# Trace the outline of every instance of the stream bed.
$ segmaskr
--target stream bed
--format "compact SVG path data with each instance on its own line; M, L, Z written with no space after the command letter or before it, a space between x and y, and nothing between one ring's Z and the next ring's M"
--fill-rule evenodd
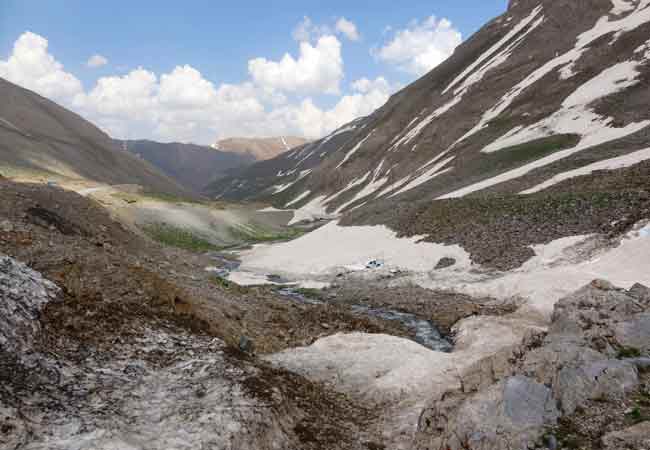
M413 340L423 346L435 351L446 352L451 352L453 348L451 342L444 338L433 324L429 321L420 319L413 314L379 308L374 308L363 305L351 305L352 312L356 314L379 318L385 320L399 322L416 335ZM289 287L284 287L277 290L278 294L300 303L311 305L321 305L327 303L307 296Z
M375 308L364 305L350 305L351 311L356 315L374 317L389 321L398 321L414 334L413 340L419 344L434 351L451 352L453 348L452 343L443 337L432 322L418 318L416 315L382 308ZM291 281L272 275L265 275L265 279L279 286L275 290L280 296L299 303L313 306L327 304L322 300L305 295L294 288L285 286ZM227 279L230 273L240 268L240 262L231 255L226 256L215 252L209 255L211 259L219 262L223 266L218 270L214 272L216 276Z

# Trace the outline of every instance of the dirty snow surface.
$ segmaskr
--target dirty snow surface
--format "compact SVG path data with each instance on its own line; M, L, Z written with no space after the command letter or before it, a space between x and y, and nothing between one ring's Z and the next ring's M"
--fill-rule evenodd
M471 262L470 255L460 246L423 242L424 236L398 238L395 232L384 226L341 226L336 222L332 222L298 239L280 244L260 245L241 253L242 265L233 273L234 279L261 279L269 274L280 275L285 279L297 282L315 281L328 282L341 273L357 272L367 280L399 270L410 273L409 279L426 288L451 290L479 297L491 297L504 300L519 297L527 300L529 306L544 315L549 314L556 301L596 278L604 278L622 287L628 287L637 282L650 284L650 274L646 269L650 263L650 225L640 225L614 245L604 245L596 236L577 236L562 238L545 245L532 246L536 256L517 269L506 272L498 272L487 270ZM432 270L443 257L456 259L455 266L442 270ZM369 268L368 264L373 261L380 262L380 268Z
M291 276L330 275L349 268L363 267L371 260L385 261L386 266L416 271L430 271L442 257L453 257L469 266L469 255L458 246L448 246L426 243L417 243L423 238L417 237L402 239L397 238L395 232L384 226L341 227L337 222L331 222L323 227L296 240L276 245L261 245L241 254L242 261L241 270L255 272L273 271L278 274L285 274Z
M270 409L244 392L238 380L244 379L253 369L235 366L225 358L223 341L203 335L197 335L171 326L152 328L144 325L138 335L114 341L115 352L94 351L92 344L79 346L72 342L74 361L42 347L42 330L38 320L47 304L60 301L58 288L39 274L10 258L0 255L0 375L7 376L6 370L11 370L11 381L3 377L0 392L0 417L2 421L0 449L56 450L136 450L153 449L186 450L202 448L234 449L287 448L288 443L278 417L270 413Z

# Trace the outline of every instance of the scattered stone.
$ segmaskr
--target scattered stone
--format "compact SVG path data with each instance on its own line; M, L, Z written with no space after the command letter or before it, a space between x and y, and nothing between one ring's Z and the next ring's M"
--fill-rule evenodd
M456 262L455 258L447 257L442 257L436 265L434 270L439 270L450 267L456 264Z
M0 223L0 230L6 233L12 232L14 229L14 225L9 220L5 220L1 222Z
M241 336L239 343L239 348L242 352L250 354L254 354L254 344L252 340L245 336Z

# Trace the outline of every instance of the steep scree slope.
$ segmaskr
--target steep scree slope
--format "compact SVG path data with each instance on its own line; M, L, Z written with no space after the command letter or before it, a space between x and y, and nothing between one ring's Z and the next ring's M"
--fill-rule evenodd
M0 170L22 170L50 175L54 178L61 176L77 179L85 179L110 184L140 184L149 190L175 195L188 195L188 191L147 163L117 148L109 136L84 119L49 100L0 78Z

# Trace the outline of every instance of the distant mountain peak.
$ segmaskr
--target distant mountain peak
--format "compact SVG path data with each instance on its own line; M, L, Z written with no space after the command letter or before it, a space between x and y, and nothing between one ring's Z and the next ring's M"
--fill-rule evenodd
M304 138L292 136L277 136L279 137L259 138L251 138L237 137L220 140L211 146L214 148L221 151L251 156L259 161L269 160L281 154L294 148L305 144L310 141Z

